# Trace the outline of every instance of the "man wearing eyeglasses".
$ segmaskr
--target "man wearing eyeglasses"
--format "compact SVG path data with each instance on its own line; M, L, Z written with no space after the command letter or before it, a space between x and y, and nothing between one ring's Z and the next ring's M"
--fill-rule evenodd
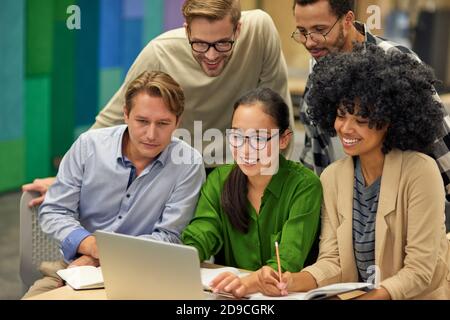
M296 24L296 28L291 37L297 42L303 45L312 55L310 73L317 60L326 55L333 52L348 52L352 51L354 43L372 43L378 45L386 51L398 50L412 55L419 60L416 54L408 48L374 35L369 32L364 24L355 21L354 6L355 0L295 0L294 5L294 12ZM331 163L344 156L342 146L335 137L331 137L313 124L310 120L307 113L308 106L306 102L309 85L309 80L306 86L303 102L300 113L300 119L305 126L305 146L299 161L315 171L319 175ZM450 122L450 118L443 107L443 111L446 115L443 124L443 137L435 142L431 147L432 153L430 154L437 162L440 169L447 192L447 200L450 200L450 127L446 124ZM435 97L439 100L437 93Z
M292 105L288 89L287 70L277 30L270 16L261 10L254 10L241 12L239 0L186 0L182 8L185 21L184 27L167 32L152 40L143 50L129 71L124 84L97 117L94 128L109 126L122 122L123 89L128 81L144 70L161 70L171 75L183 87L186 97L186 107L180 127L188 130L192 139L190 143L198 148L202 139L201 133L212 128L220 130L225 141L225 131L230 125L233 103L246 92L257 87L269 87L281 95L290 107L291 115L291 126L293 122ZM218 158L204 150L203 155L207 167L214 167L222 163L213 163L212 158ZM225 144L216 145L206 139L202 143L204 149L213 150L212 146L224 151ZM194 121L201 121L201 131L194 129Z
M144 71L162 71L172 76L182 87L186 97L185 110L179 128L186 129L190 135L190 141L185 140L197 149L204 148L203 157L208 171L221 163L216 163L218 150L225 156L225 131L230 125L233 103L246 92L259 87L269 87L283 97L289 107L291 128L294 126L292 104L288 88L287 66L283 55L277 30L270 16L261 10L254 10L241 12L239 0L186 0L182 8L185 21L184 27L166 32L152 40L141 52L130 69L123 84L96 118L93 128L109 127L123 123L123 109L126 86ZM37 179L32 183L24 186L22 190L37 191L44 195L54 178ZM218 129L223 134L222 142L207 137L203 142L203 133L209 129ZM31 201L29 206L41 204L44 197L42 196ZM292 141L285 155L289 157L293 145Z

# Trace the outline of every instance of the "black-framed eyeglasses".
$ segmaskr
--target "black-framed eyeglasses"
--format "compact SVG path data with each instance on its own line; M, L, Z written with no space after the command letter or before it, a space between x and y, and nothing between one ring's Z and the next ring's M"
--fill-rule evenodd
M205 53L212 47L218 52L222 53L231 51L235 42L234 40L228 40L226 41L219 41L212 43L201 41L189 41L190 44L193 51L200 53Z
M326 33L316 32L315 31L307 33L301 31L297 29L291 34L291 38L295 40L296 42L300 43L304 43L307 41L307 37L309 36L311 40L317 43L322 43L327 41L327 40L326 36L331 32L334 27L341 18L340 16L335 22L332 26Z
M223 40L217 41L212 43L203 41L191 41L190 38L190 29L188 29L188 36L189 44L190 44L193 51L199 53L206 53L212 47L218 52L223 53L231 51L235 42L235 40ZM234 38L236 32L236 28L234 28L233 31L232 37Z
M243 146L245 142L245 140L248 140L248 142L251 147L256 150L260 150L265 148L267 144L267 142L278 135L279 135L279 131L271 136L265 136L254 134L256 135L246 136L241 134L241 133L233 131L228 131L230 132L227 132L228 141L231 146L235 148L239 148Z

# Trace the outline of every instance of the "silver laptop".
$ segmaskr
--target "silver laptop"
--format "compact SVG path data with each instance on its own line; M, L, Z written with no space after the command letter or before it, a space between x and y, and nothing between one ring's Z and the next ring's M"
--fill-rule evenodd
M194 247L174 244L96 230L95 235L99 251L99 255L106 293L108 299L139 299L184 300L210 299L209 295L203 291L201 280L199 259L197 251Z

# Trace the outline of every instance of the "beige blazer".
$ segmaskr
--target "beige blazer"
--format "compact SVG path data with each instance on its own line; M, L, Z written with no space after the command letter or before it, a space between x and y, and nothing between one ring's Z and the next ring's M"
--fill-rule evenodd
M416 152L393 150L386 155L381 182L380 192L375 231L375 262L380 272L380 285L388 291L393 299L450 299L450 255L449 244L445 232L445 196L443 183L437 165L433 159L421 153ZM340 282L354 282L359 280L355 261L352 234L354 164L351 156L331 164L321 175L324 196L319 258L315 264L304 269L313 275L319 286Z

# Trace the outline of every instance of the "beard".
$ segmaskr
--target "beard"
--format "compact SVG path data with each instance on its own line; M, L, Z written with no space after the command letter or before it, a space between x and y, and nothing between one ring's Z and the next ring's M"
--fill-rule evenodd
M344 51L345 41L346 43L345 38L342 25L340 25L338 37L333 45L329 47L329 51L332 52L342 52Z
M311 54L316 60L319 60L330 53L341 52L345 51L346 39L344 35L343 28L344 27L340 26L337 37L333 43L327 41L321 44L317 44L312 47L308 47L305 43L305 47Z

